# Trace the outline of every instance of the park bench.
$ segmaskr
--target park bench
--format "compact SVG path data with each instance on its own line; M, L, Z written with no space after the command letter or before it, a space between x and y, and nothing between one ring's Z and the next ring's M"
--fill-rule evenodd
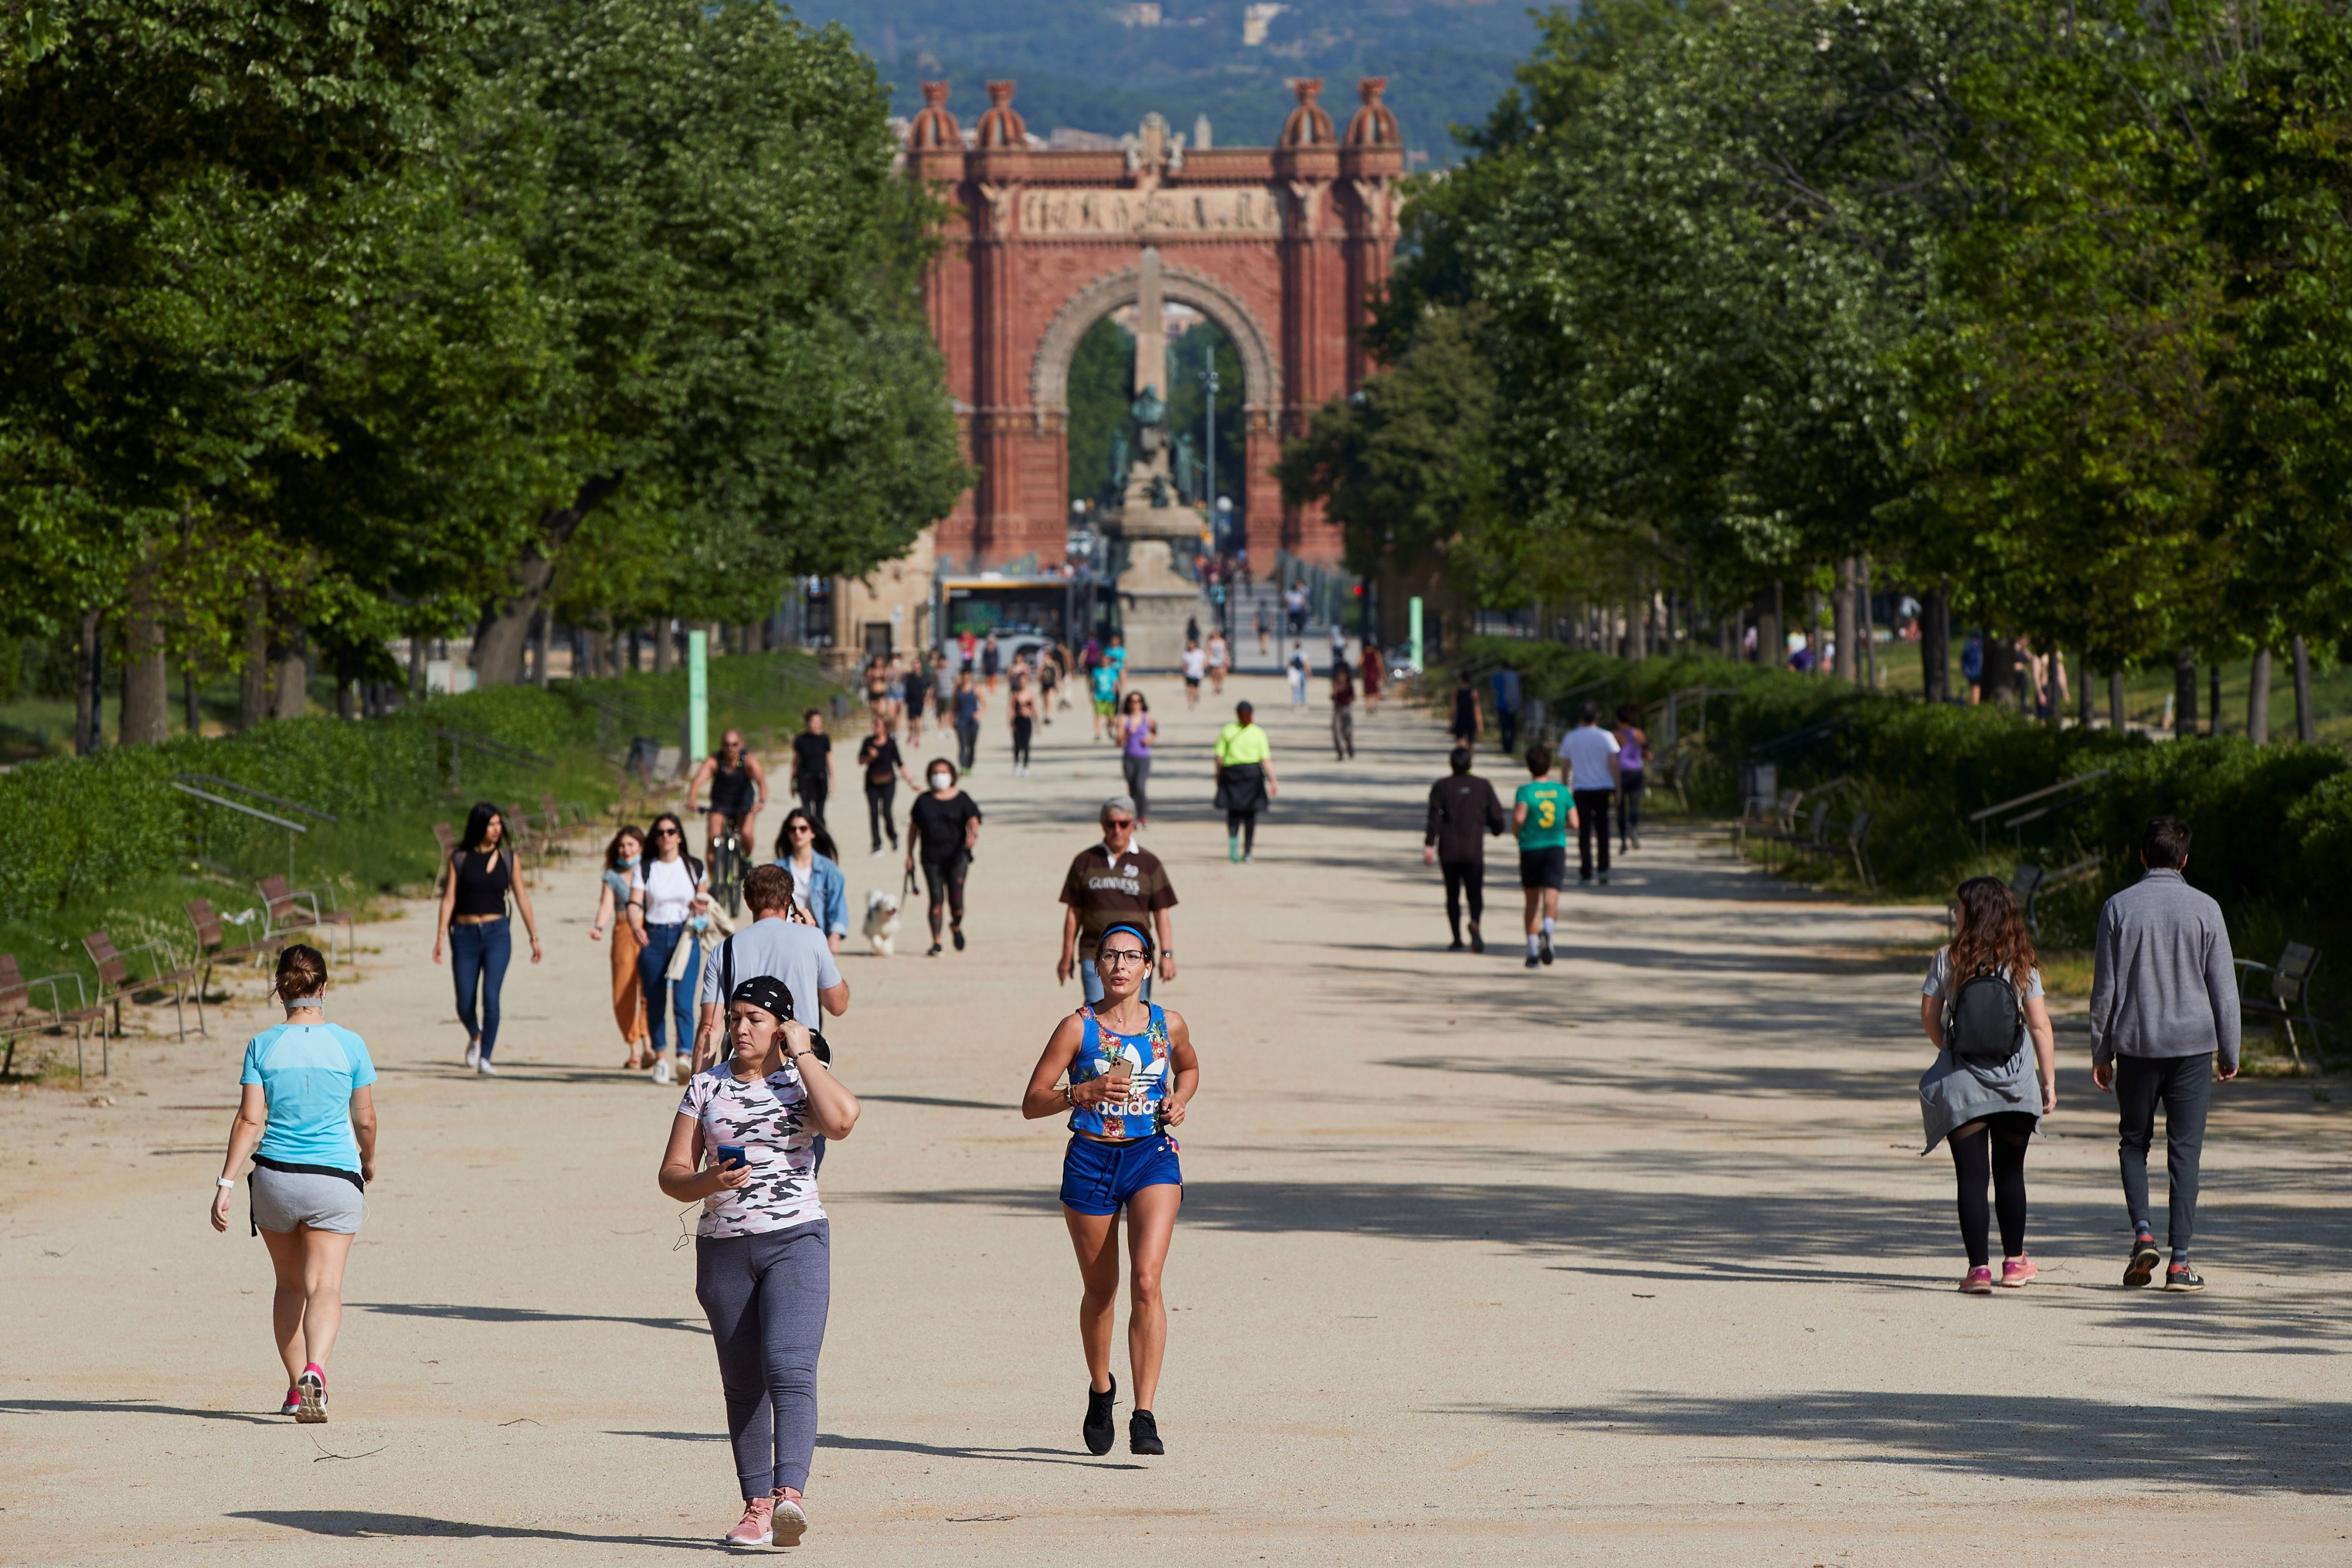
M264 943L274 943L281 933L299 929L315 930L321 926L342 925L347 936L347 957L355 962L355 927L352 915L348 911L323 908L315 889L290 890L285 878L273 876L257 883L268 917Z
M2044 894L2095 873L2103 864L2101 858L2094 854L2053 871L2023 861L2018 862L2006 886L2032 935L2039 940L2038 901Z
M13 954L0 954L0 1040L5 1040L5 1057L0 1057L0 1077L12 1072L15 1054L21 1040L28 1035L61 1030L68 1023L78 1024L101 1013L86 1006L79 975L54 975L26 980ZM58 987L70 980L77 990L77 1006L71 1012L64 1007ZM45 1012L31 1001L34 988L49 987L50 1004Z
M2318 1023L2311 1009L2310 982L2319 954L2315 946L2288 941L2275 965L2265 965L2248 959L2234 960L2240 971L2242 1018L2255 1017L2276 1020L2285 1035L2297 1067L2303 1065L2294 1027L2298 1017L2310 1032L2317 1052L2320 1043ZM2254 988L2257 974L2270 977L2258 993Z
M209 1033L204 1012L205 993L215 965L246 961L265 951L265 943L230 944L225 924L207 899L190 900L184 905L194 930L195 945L196 996L201 1032Z
M1794 832L1795 815L1803 798L1803 790L1792 789L1780 791L1777 804L1771 805L1767 815L1765 810L1767 803L1759 797L1751 799L1748 809L1735 824L1735 844L1743 847L1747 835L1752 832L1759 836L1785 837Z
M1870 810L1859 810L1847 826L1845 847L1866 892L1874 892L1874 873L1867 857L1866 839L1874 816Z
M1769 842L1786 844L1790 850L1792 862L1810 853L1831 853L1834 848L1829 835L1832 803L1827 798L1816 800L1805 829L1784 831L1776 828L1760 835Z
M85 935L81 942L95 968L98 984L95 1006L101 1010L111 1010L115 1036L123 1034L122 1005L127 1000L136 1001L142 992L161 992L169 988L173 1000L180 1041L185 1041L184 1009L186 983L197 977L197 967L180 966L172 949L160 940L139 945L126 951L117 949L108 932L102 929ZM131 955L146 955L151 973L142 977L134 973L129 961Z

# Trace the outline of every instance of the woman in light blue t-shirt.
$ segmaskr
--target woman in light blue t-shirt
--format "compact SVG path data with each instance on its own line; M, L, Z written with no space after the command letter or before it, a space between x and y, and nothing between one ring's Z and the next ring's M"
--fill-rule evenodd
M248 1044L241 1076L242 1094L210 1215L215 1231L226 1231L236 1168L250 1155L251 1228L266 1240L276 1275L272 1312L274 1334L290 1382L280 1411L308 1424L328 1419L324 1371L341 1321L342 1272L364 1210L364 1186L373 1178L376 1126L371 1087L377 1075L359 1035L324 1020L325 959L313 946L294 944L279 954L275 989L287 1012L286 1023L261 1031Z

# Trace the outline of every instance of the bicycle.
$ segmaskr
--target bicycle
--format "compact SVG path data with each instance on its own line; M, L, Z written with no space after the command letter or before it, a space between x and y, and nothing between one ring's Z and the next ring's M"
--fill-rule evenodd
M707 883L709 896L723 904L731 918L741 914L741 887L747 866L747 856L741 835L743 818L729 814L724 820L724 831L710 843Z

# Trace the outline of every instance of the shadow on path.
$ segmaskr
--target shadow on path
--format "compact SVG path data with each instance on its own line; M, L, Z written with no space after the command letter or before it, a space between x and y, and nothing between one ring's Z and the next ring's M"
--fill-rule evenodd
M355 1309L384 1314L493 1323L610 1322L706 1334L709 1327L700 1320L679 1317L650 1317L561 1312L540 1309L415 1303L352 1303Z
M821 1433L816 1439L818 1448L858 1451L905 1453L931 1458L1066 1465L1092 1469L1139 1470L1147 1468L1134 1463L1095 1458L1044 1448L999 1448L938 1446L900 1440L853 1437ZM605 1435L692 1442L726 1442L725 1434L655 1430L611 1430Z
M175 1406L142 1400L52 1400L0 1398L0 1414L142 1414L267 1426L285 1425L288 1418L250 1413Z
M388 1538L424 1538L531 1540L592 1544L620 1544L709 1552L723 1550L715 1538L592 1533L549 1529L482 1524L413 1515L334 1510L255 1510L232 1511L225 1517L273 1524L317 1535L352 1540Z
M2333 1494L2352 1484L2352 1403L2236 1398L2216 1407L2143 1406L2059 1396L1831 1391L1744 1397L1650 1396L1577 1409L1465 1406L1451 1412L1539 1426L1704 1440L1741 1439L1824 1444L1869 1450L1849 1458L1989 1477L2039 1481L2141 1482L2233 1492L2253 1490Z

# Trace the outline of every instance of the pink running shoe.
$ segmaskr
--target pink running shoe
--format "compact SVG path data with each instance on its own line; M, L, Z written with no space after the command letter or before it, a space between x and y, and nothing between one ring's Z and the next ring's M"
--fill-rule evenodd
M1990 1295L1994 1289L1990 1269L1988 1265L1972 1268L1960 1283L1958 1289L1964 1293Z
M2038 1267L2029 1255L2004 1260L2000 1284L2005 1288L2021 1288L2038 1277Z
M282 1402L280 1415L290 1416L297 1414L300 1407L300 1399L299 1391L294 1385L290 1385Z
M808 1527L807 1517L800 1502L784 1495L781 1490L772 1497L772 1524L775 1545L779 1547L797 1546Z
M323 1370L315 1364L306 1364L297 1380L298 1407L294 1415L299 1424L322 1424L328 1421L327 1397L323 1378Z
M772 1518L775 1500L772 1497L764 1496L747 1500L742 1519L722 1539L722 1543L731 1548L765 1549L774 1546Z

